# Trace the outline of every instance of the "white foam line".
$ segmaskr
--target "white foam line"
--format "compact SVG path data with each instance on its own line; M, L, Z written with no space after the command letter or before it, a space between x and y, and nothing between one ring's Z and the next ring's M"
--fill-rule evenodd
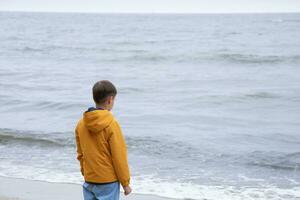
M163 180L153 179L153 177L136 177L133 181L133 188L137 191L142 194L153 194L166 197L186 199L209 200L259 200L280 200L278 199L287 200L295 200L296 198L300 198L300 187L286 188L280 188L273 186L251 187L244 187L222 186L216 186L198 185L191 183L167 182Z

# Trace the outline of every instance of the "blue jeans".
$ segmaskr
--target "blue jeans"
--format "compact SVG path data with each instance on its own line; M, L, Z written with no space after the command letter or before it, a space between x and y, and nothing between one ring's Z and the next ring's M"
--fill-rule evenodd
M83 187L83 192L84 200L119 200L120 192L120 184L119 182L115 182L106 184L95 184L84 182Z

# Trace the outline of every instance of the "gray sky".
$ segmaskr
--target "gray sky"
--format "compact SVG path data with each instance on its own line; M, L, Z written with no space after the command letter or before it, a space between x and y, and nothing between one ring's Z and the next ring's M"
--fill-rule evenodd
M300 12L300 0L0 0L0 10L15 11L44 11L67 12L135 12L133 13L154 12L191 13L204 13L253 12Z

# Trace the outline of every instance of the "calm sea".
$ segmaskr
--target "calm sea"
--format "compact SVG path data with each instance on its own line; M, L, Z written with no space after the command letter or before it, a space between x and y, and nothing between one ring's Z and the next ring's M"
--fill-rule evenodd
M167 14L84 14L0 12L0 175L4 176L55 182L81 183L82 179L76 158L73 129L87 107L93 106L91 88L95 81L109 79L117 86L118 92L113 113L120 123L127 141L134 192L179 198L219 200L296 200L300 199L300 14L232 14L223 15L195 14L191 15Z

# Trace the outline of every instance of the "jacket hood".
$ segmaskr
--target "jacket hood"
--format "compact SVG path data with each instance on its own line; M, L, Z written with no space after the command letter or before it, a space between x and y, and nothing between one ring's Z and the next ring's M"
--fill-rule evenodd
M101 131L110 125L114 119L112 114L110 111L106 110L91 108L90 108L84 113L83 118L83 120L85 125L90 132L94 132L96 133Z

